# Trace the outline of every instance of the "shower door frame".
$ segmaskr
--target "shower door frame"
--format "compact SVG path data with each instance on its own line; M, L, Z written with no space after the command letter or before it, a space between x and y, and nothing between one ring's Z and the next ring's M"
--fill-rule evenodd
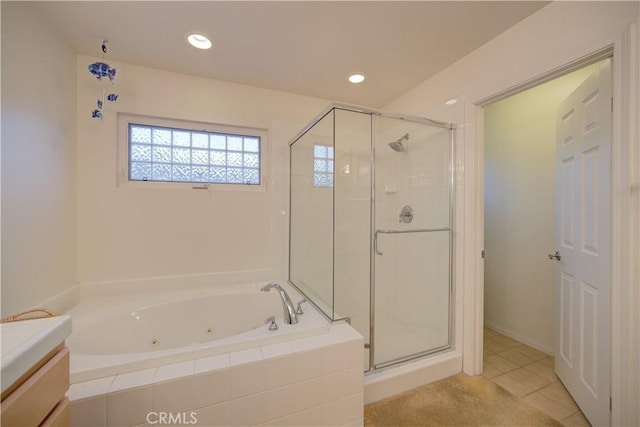
M454 164L455 148L455 137L456 125L449 123L414 116L386 114L372 110L363 109L358 112L366 112L371 115L371 155L370 159L371 177L370 234L371 240L370 257L370 290L369 353L368 368L365 372L370 373L427 356L433 354L437 354L451 349L454 337L455 324L454 301L455 295L454 281L455 263L454 238L455 178ZM376 117L382 117L448 129L449 133L448 171L449 179L449 225L448 229L449 235L449 301L448 344L388 361L376 365L374 361L376 348L375 343L375 301L376 279L375 271L376 265L376 237L377 233L375 209L376 205L375 193L376 189L376 175L375 171L376 149L376 136L375 129Z
M341 103L332 103L322 111L292 138L289 143L289 149L294 144L321 120L333 111L340 110L370 115L370 162L371 178L370 187L370 269L369 292L370 296L369 307L369 364L365 374L371 373L430 355L437 354L452 349L455 336L455 250L454 244L455 230L455 168L456 124L449 123L416 116L385 113L372 109ZM375 117L379 117L443 128L449 130L449 157L448 161L449 189L449 314L448 344L421 352L395 359L376 365L374 364L375 348L375 260L374 241L376 233L375 212L375 142ZM351 321L349 317L334 319L323 311L319 306L291 281L289 276L288 283L301 293L329 322ZM289 260L288 271L290 276L291 262L291 216L289 222ZM291 182L289 182L289 212L291 212ZM289 161L289 178L291 169L291 155ZM335 130L334 128L333 141L335 150ZM332 305L332 314L336 313Z

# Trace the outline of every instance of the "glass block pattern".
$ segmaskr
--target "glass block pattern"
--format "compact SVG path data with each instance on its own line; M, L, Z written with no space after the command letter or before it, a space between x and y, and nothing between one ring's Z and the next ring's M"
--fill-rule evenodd
M260 185L260 138L253 135L242 135L171 128L129 123L129 180L134 181L184 182L193 183L213 183L251 185Z
M314 149L313 168L314 172L313 177L313 183L314 187L333 187L334 183L334 175L333 171L334 167L334 148L331 146L327 146L318 144L314 144Z

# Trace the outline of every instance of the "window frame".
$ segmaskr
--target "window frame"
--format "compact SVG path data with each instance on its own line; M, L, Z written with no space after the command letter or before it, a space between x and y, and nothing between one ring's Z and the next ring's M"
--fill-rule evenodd
M172 119L125 113L118 113L117 117L118 137L118 165L117 180L118 186L163 189L206 189L220 191L266 191L266 184L268 176L266 157L269 150L268 133L266 129L243 126L226 125L178 119ZM200 132L220 133L234 135L251 136L259 138L259 174L260 184L228 183L200 182L156 181L129 180L130 157L129 124L145 126L160 127L182 130Z
M313 156L312 160L313 162L312 167L313 171L312 184L313 188L317 189L322 188L329 188L331 189L335 187L335 149L333 145L328 145L317 142L313 144ZM327 170L330 161L332 165L331 171L318 171L315 166L316 160L320 160L327 163ZM316 183L316 174L323 175L327 177L331 176L331 181L330 185L320 185ZM327 155L324 157L316 157L316 147L318 146L324 147L327 151ZM328 153L331 152L331 155Z

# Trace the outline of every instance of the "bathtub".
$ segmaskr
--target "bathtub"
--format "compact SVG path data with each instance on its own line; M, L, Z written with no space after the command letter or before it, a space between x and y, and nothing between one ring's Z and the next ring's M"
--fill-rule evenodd
M282 303L277 291L261 292L260 288L267 283L252 283L183 290L169 290L158 292L124 293L87 297L69 311L73 321L73 332L66 342L71 352L70 371L71 384L153 367L273 344L328 333L330 325L308 303L303 306L305 313L298 316L299 323L294 325L284 324ZM281 282L295 304L301 298L295 290ZM276 318L278 330L269 330L265 320L273 314Z

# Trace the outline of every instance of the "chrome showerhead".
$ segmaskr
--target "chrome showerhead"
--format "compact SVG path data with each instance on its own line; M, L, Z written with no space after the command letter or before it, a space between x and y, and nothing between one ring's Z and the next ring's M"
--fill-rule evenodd
M408 132L407 134L395 141L388 143L389 147L393 149L394 151L399 152L405 152L406 148L405 143L408 142L409 136Z
M394 151L399 152L404 152L405 150L403 145L401 141L399 140L397 141L395 141L388 143L389 147L391 147Z

